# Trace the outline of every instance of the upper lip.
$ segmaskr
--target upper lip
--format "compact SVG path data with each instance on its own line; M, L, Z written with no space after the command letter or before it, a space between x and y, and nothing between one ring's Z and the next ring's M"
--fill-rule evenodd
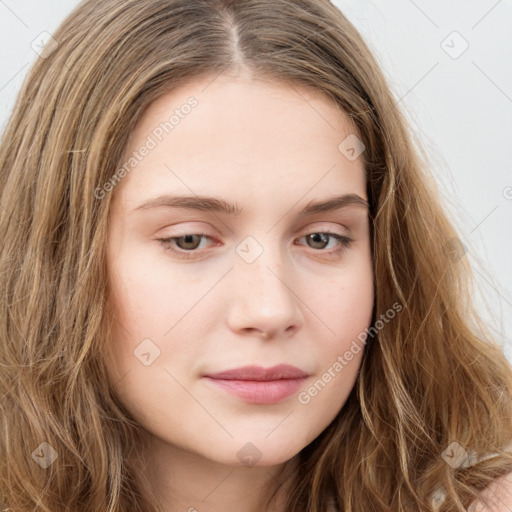
M214 379L235 380L265 381L285 379L294 379L307 377L308 373L296 367L285 364L281 364L268 368L264 368L260 366L246 366L239 368L223 371L217 373L207 374L206 376Z

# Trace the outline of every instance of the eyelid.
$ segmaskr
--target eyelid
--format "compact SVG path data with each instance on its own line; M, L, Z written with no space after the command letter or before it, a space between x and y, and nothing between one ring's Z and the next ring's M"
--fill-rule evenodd
M338 223L340 222L328 221L316 221L297 231L297 237L301 233L305 233L299 236L303 236L306 234L324 232L329 232L334 233L330 227L325 227L325 225L333 224L337 227L334 229L342 229L346 232L334 232L337 234L343 235L351 233L351 229L346 225ZM202 234L211 238L215 238L215 235L206 233L209 228L204 228L201 226L183 226L179 224L169 225L162 229L173 228L180 231L171 235L164 235L164 237L170 238L193 234ZM190 222L193 224L200 224L209 226L209 224L202 222Z
M305 232L308 234L314 232L333 232L332 229L338 229L342 228L346 233L341 233L335 232L341 235L346 234L350 234L351 231L347 225L341 224L338 222L317 221L310 224L306 227L301 229L300 232ZM335 228L330 227L332 226L325 227L325 225L331 225L335 224Z

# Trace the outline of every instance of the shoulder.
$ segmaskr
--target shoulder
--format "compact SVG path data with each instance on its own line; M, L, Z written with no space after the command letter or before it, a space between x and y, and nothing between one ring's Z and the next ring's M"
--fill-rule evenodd
M481 492L481 498L474 501L468 509L468 512L510 512L512 509L512 471L496 480Z

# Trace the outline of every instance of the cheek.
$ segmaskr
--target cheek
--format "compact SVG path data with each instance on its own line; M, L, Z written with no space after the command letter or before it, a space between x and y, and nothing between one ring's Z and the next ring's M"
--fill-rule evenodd
M320 316L329 329L329 334L322 337L323 342L318 343L319 380L311 390L311 397L308 391L305 399L309 399L326 388L317 404L320 407L322 402L328 403L332 400L336 401L338 405L342 405L353 387L359 370L365 348L366 333L371 323L374 301L373 271L369 260L359 265L349 274L341 276L337 280L329 282L329 291L323 295L317 308L322 312Z
M153 358L158 352L158 348L161 344L162 335L170 326L171 319L164 312L164 304L168 303L168 297L162 296L163 287L156 285L155 276L159 273L154 265L148 265L146 260L137 256L135 252L128 247L112 256L109 260L108 271L109 288L111 292L109 298L109 305L114 315L114 320L109 344L113 359L108 367L113 379L119 379L129 371L133 372L141 369L142 363L136 356L137 347L144 343L149 346ZM171 309L167 306L167 312Z
M370 325L374 303L374 295L373 272L370 261L361 263L335 280L330 280L328 290L321 299L320 311L324 312L322 316L337 338L346 341L356 336Z
M374 288L371 268L362 266L360 270L329 284L330 288L317 304L318 310L323 312L320 316L329 329L329 334L319 337L314 351L318 361L318 372L314 380L298 396L298 403L315 413L318 418L319 427L323 428L329 424L343 407L355 384L365 349L365 335L371 322L374 300Z
M177 374L191 368L191 360L201 351L201 344L205 338L203 324L197 318L198 314L208 315L209 310L204 311L202 301L197 304L207 284L190 273L178 272L159 258L132 257L136 251L126 251L131 257L120 254L114 259L109 271L109 284L113 293L110 300L115 319L109 343L113 358L109 368L113 378L118 380L129 371L131 380L138 379L145 380L147 374L169 368ZM144 366L145 359L151 361L150 367Z
M149 249L144 249L139 245L133 244L133 246L128 245L111 260L109 267L109 281L111 288L115 294L112 300L115 305L115 313L121 324L131 333L138 338L155 336L160 339L176 321L175 317L183 315L184 305L192 286L184 286L183 278L167 264L164 258L155 258Z

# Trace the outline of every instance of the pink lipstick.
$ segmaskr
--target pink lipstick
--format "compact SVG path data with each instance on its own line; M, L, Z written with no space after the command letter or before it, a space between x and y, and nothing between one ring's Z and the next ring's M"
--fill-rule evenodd
M270 404L277 403L296 393L308 377L308 373L296 367L285 364L281 364L267 369L259 366L249 366L205 375L206 380L230 393L235 395L247 402L257 404Z

